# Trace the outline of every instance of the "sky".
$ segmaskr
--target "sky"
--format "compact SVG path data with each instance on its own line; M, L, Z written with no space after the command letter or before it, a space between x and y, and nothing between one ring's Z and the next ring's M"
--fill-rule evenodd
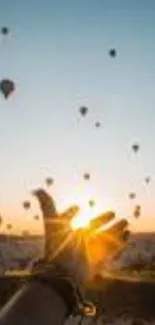
M78 202L86 212L89 198L93 197L96 201L95 213L109 209L115 211L118 217L130 217L133 231L150 231L155 230L155 95L154 87L155 81L155 2L150 0L106 0L32 0L2 0L0 10L0 25L9 27L11 33L6 37L0 36L0 79L9 78L15 81L16 90L7 101L0 95L0 142L1 154L0 177L0 209L3 220L2 231L6 230L6 223L13 223L13 232L28 229L32 232L42 232L42 222L33 220L34 214L40 213L37 203L31 195L31 190L46 185L44 181L47 176L54 178L55 184L47 190L55 197L60 212L70 204ZM136 220L132 216L134 204L141 204L142 216ZM89 108L87 116L83 119L79 113L79 107L84 105ZM21 204L25 200L31 200L31 209L25 212ZM136 141L140 144L140 151L135 155L130 146ZM133 204L128 196L129 192L135 192L138 196ZM118 55L112 59L108 53L111 48L115 48ZM89 182L83 181L83 175L87 171L92 176ZM147 175L151 175L151 183L147 186L144 180ZM94 125L96 121L101 121L101 127L97 129Z

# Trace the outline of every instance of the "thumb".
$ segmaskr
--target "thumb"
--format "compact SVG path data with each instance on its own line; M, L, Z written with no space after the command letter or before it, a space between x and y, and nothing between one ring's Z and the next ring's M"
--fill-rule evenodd
M44 189L40 188L32 192L32 193L37 199L39 203L42 213L44 226L45 236L45 257L48 258L50 254L52 238L53 234L53 225L54 219L57 219L57 212L55 203L53 199Z
M57 214L56 205L53 198L43 189L41 188L32 192L33 195L37 198L42 212L43 218L44 220L54 218L52 217L56 217Z

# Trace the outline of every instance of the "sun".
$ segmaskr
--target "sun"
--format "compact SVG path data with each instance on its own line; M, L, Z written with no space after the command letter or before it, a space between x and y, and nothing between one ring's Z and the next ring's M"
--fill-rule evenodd
M89 228L89 225L91 221L101 214L103 214L103 211L108 211L110 208L110 204L108 207L108 199L107 201L107 205L106 202L99 200L95 199L96 204L92 207L88 204L90 197L94 197L92 196L90 196L88 192L88 194L84 196L82 200L79 199L75 202L78 202L80 208L79 212L73 219L71 223L71 226L73 230L76 230L82 228Z
M60 206L65 210L68 206L75 205L79 206L79 211L77 215L73 218L71 222L71 226L72 230L76 231L78 229L85 228L89 228L90 221L95 218L99 215L104 211L108 211L108 210L111 206L111 200L105 193L104 196L99 194L95 188L90 184L89 185L81 187L82 186L76 187L73 192L72 186L69 194L69 190L65 195L64 194L60 201ZM89 204L91 200L95 202L93 206Z
M95 218L94 212L90 211L88 210L90 209L83 209L83 210L79 212L79 214L75 217L73 219L71 223L71 226L73 230L76 230L81 228L85 228L89 227L89 224L92 219Z

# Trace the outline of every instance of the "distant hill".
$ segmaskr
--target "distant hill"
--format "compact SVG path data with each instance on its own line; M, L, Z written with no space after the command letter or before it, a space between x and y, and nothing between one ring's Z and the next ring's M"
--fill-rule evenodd
M114 256L110 257L105 261L104 266L107 270L116 269L120 269L129 268L133 267L138 268L138 266L146 267L152 265L151 267L155 268L155 233L135 233L130 236L128 246L116 253Z
M4 274L5 270L9 269L13 270L14 269L23 268L27 266L32 261L38 258L43 256L44 252L44 240L43 236L33 235L24 236L14 235L8 235L0 234L0 275ZM128 246L114 256L109 258L103 262L103 270L120 269L128 268L133 267L139 267L136 265L150 265L150 263L155 264L155 233L135 233L131 235Z
M0 237L0 275L4 274L6 270L10 270L22 268L26 268L31 261L34 260L43 256L44 248L44 238L40 236L18 236L12 235L10 236L1 234Z

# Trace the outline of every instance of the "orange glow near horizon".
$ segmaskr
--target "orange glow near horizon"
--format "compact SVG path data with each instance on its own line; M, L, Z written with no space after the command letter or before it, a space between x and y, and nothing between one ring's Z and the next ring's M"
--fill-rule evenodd
M117 202L106 195L105 192L103 197L92 185L88 184L84 186L78 186L75 183L74 192L72 191L73 185L73 181L68 187L68 191L65 195L61 196L59 191L53 190L53 195L58 205L58 210L61 209L60 213L72 205L77 204L80 208L79 213L73 218L72 222L72 226L74 230L88 226L90 221L91 220L101 213L113 210L116 211L116 216L126 217L126 215L130 216L132 211L132 207L124 205L120 214L119 210L119 206L117 207ZM38 203L34 198L28 197L31 201L32 205L29 211L24 211L21 203L26 196L25 192L20 200L16 196L15 200L1 200L1 215L3 219L3 223L1 224L0 231L1 233L20 234L24 230L28 230L32 234L37 234L42 235L44 231L43 222L40 209L39 208ZM142 215L139 219L135 219L132 217L128 218L131 223L131 227L130 227L133 232L151 232L155 230L155 219L152 210L148 211L148 206L144 206L144 210L142 207ZM88 202L91 198L95 200L95 207L90 207ZM12 223L13 227L9 232L6 228L6 224ZM39 215L41 218L37 221L33 219L35 214ZM126 214L126 208L129 211ZM146 217L147 214L150 217Z

